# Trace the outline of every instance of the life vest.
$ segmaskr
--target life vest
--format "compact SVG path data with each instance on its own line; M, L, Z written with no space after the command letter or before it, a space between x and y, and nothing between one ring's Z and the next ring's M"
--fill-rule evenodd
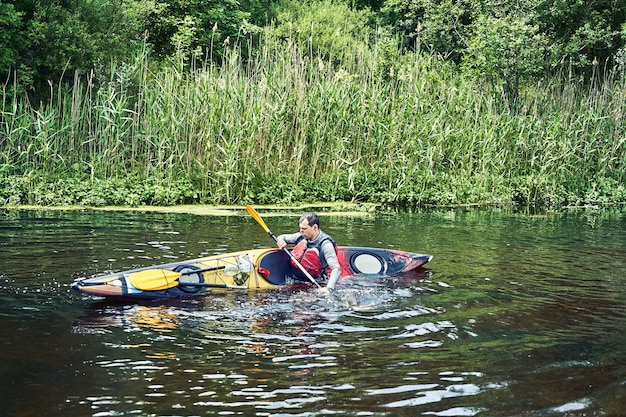
M321 259L320 252L320 246L328 239L334 246L335 243L330 236L326 236L317 243L312 243L303 238L297 242L292 251L292 254L310 275L315 278L324 277L328 276L328 265L326 261ZM291 262L294 267L298 268L296 263L292 259Z

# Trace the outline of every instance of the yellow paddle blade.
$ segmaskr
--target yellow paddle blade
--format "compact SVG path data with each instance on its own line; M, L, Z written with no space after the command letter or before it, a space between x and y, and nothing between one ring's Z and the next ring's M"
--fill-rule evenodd
M129 276L130 283L136 288L142 290L164 290L178 285L178 279L182 274L174 271L162 269L151 269L153 270L148 270L132 273Z
M267 233L271 233L269 228L259 214L252 206L248 205L246 207L247 212L256 220Z

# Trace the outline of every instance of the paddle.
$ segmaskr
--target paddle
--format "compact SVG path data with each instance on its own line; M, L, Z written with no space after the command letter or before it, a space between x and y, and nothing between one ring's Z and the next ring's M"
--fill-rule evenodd
M245 286L236 286L224 284L196 283L187 283L189 282L180 283L178 280L181 276L223 269L226 267L224 265L210 268L191 270L184 272L180 272L164 269L150 269L129 274L129 280L134 287L141 290L162 290L174 287L178 285L191 286L211 287L216 288L232 288L245 289Z
M247 205L246 210L273 239L276 243L278 241L277 237L272 233L259 214L251 205ZM287 248L283 247L282 250L290 257L293 262L304 274L309 280L319 288L321 288L320 286L310 274L300 263Z

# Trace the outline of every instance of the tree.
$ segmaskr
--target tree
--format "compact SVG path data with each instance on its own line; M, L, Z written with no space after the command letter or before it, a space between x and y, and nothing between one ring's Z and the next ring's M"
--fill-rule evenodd
M626 2L622 1L547 0L536 1L535 10L540 31L546 35L549 45L547 52L547 60L551 68L557 68L563 63L588 73L595 63L609 63L618 51L624 47L626 40Z
M0 74L4 75L3 82L10 76L10 72L19 54L19 46L23 41L23 34L21 31L21 17L19 12L15 10L14 4L8 4L0 2L0 45L3 45L0 49Z
M263 9L268 0L250 0L243 2L254 14L242 8L242 4L236 0L165 0L163 10L155 11L147 23L148 39L153 46L156 56L163 58L174 55L181 52L181 48L190 56L202 57L206 52L218 61L222 53L223 47L234 44L247 36L249 32L256 31L256 26L250 22L251 17L259 21L263 19ZM238 42L245 48L248 42Z
M381 20L395 32L403 35L408 45L417 45L459 62L465 60L479 52L476 48L488 36L499 36L488 27L497 26L503 18L515 27L508 28L502 25L502 30L507 31L498 42L508 43L509 47L517 48L503 39L511 37L515 31L531 40L538 36L542 39L544 54L541 68L556 72L567 66L589 77L595 64L600 63L606 64L611 63L616 53L626 46L626 1L548 0L386 0L380 12ZM533 72L529 69L519 72L529 75ZM534 66L536 56L535 51L532 55ZM527 45L528 49L538 49L531 45ZM518 23L514 22L518 18L524 19ZM472 47L472 51L465 50ZM478 64L473 66L477 70Z
M430 50L441 54L458 62L466 45L467 32L471 23L472 0L387 0L381 10L380 15L384 23L392 26L392 31L404 37L406 46Z
M63 74L84 74L93 69L108 68L112 60L123 60L133 56L142 46L145 15L156 7L155 0L20 0L4 6L12 6L21 21L5 31L12 33L14 48L9 58L12 68L17 69L18 82L23 90L37 91L38 95L48 90L48 82L57 82L62 79ZM6 65L1 71L9 71Z
M464 52L462 65L466 70L480 78L485 77L491 84L503 87L506 99L512 107L516 105L519 94L520 85L524 82L532 79L539 74L544 73L544 58L547 42L545 35L539 32L538 26L531 23L533 19L531 15L522 15L515 13L502 16L495 16L479 15L473 25L473 35L468 41L467 46Z
M296 43L302 51L308 51L339 62L356 57L358 51L365 47L375 37L375 32L369 25L372 16L369 9L357 10L352 9L346 1L316 0L305 2L294 0L283 0L277 5L276 20L273 27L268 30L276 37L290 40Z

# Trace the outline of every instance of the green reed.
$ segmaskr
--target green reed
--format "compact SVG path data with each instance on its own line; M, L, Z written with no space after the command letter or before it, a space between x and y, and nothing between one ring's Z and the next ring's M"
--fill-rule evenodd
M464 77L454 66L432 55L408 54L389 64L381 61L377 44L354 52L350 60L336 61L322 58L291 43L269 42L254 55L243 58L234 46L219 67L209 60L184 70L181 61L155 68L143 54L134 63L112 68L110 81L96 88L90 78L78 77L71 88L54 90L51 101L34 106L10 96L3 97L0 148L0 177L24 177L57 183L59 178L77 178L103 188L103 195L97 201L107 204L116 186L134 189L130 204L196 201L211 203L284 202L311 200L352 200L411 205L438 204L574 204L625 200L626 132L624 125L624 80L607 78L604 83L587 86L563 76L546 79L524 90L518 111L512 112L496 91ZM27 192L19 201L38 200ZM163 198L169 191L180 199ZM8 201L11 192L5 191L3 200Z

